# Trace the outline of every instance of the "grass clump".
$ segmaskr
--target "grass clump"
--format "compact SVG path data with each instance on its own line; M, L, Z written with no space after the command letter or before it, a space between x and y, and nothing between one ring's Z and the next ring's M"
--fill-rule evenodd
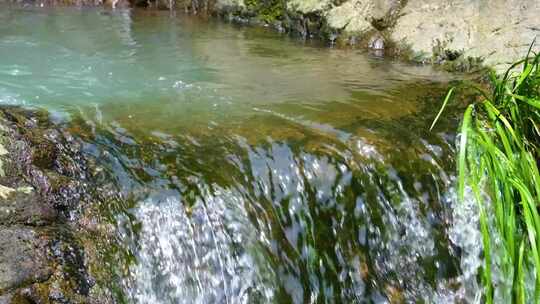
M472 194L478 203L484 251L484 264L481 272L484 289L484 299L486 303L540 303L540 217L539 213L540 193L540 175L538 167L540 156L538 146L540 142L540 55L534 54L529 50L527 57L511 66L506 73L499 76L491 74L489 92L476 87L483 97L467 106L463 117L458 146L458 196L462 201L466 195ZM453 93L452 88L444 101L442 111ZM440 117L440 111L434 122Z

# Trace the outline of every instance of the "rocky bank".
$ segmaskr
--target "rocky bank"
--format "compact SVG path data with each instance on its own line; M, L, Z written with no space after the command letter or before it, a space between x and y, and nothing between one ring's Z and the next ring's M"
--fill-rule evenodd
M93 257L85 239L92 234L85 224L85 211L91 202L90 193L90 172L80 150L80 143L68 134L50 123L48 116L44 111L26 110L15 107L1 107L0 112L0 303L106 303L108 298L95 287L95 281L88 271Z
M319 37L331 43L354 45L375 49L385 49L390 53L416 61L435 63L443 63L454 69L467 70L481 62L486 65L499 70L505 68L508 63L524 57L534 39L540 38L540 1L534 0L348 0L288 0L281 4L273 7L283 11L269 15L268 1L246 0L217 0L216 7L217 12L224 12L233 19L237 16L250 16L264 20L277 28L299 34L304 37Z
M183 10L194 14L219 16L233 22L267 26L306 39L321 39L330 45L349 46L374 49L379 52L413 61L428 63L442 63L452 70L469 70L482 64L500 71L506 68L510 62L523 58L534 40L540 40L540 1L536 0L14 0L18 2L29 2L40 6L63 4L86 6L91 5L103 5L114 8L129 7L147 7L161 9Z
M261 24L308 39L319 38L333 45L348 45L374 49L380 52L383 48L387 54L425 63L441 63L453 70L468 70L482 63L498 70L506 68L508 63L523 58L534 40L540 37L540 1L534 0L176 0L131 0L134 6L152 6L160 8L183 8L194 13L208 12L236 22Z

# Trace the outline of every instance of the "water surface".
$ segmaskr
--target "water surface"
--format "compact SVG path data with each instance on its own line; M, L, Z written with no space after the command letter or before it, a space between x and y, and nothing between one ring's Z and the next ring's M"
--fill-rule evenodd
M111 283L124 295L118 300L130 303L332 303L471 302L477 295L476 270L479 264L479 239L473 206L456 206L452 188L454 176L453 151L457 121L451 111L431 133L428 129L450 82L460 77L422 66L404 64L356 50L339 50L290 39L263 28L248 28L166 12L64 8L41 8L1 5L0 10L0 103L47 108L56 122L85 142L85 152L103 167L118 199L103 206L103 217L115 226L116 247L110 248L111 260L102 261L118 275Z

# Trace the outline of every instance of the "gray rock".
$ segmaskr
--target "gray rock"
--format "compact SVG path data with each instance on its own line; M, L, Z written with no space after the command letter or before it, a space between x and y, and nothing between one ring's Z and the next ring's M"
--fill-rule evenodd
M35 226L44 225L52 222L57 217L57 212L50 206L42 201L40 197L33 188L26 186L27 187L9 188L13 190L5 197L0 197L0 224L4 225L23 224Z
M388 15L392 10L397 8L400 3L398 0L373 0L373 7L371 13L371 17L374 19L383 19L387 17Z
M89 174L85 159L81 152L79 142L63 130L51 125L47 113L15 107L1 107L0 113L0 303L91 303L102 299L102 294L91 294L95 281L88 273L87 258L97 262L82 246L82 233L77 229L79 216L77 212L92 201L90 195L94 191L87 191Z
M12 303L13 297L13 295L9 293L2 295L0 295L0 304L8 304Z
M445 1L437 0L409 0L404 8L391 33L392 40L408 45L415 53L422 54L426 57L437 57L446 50L457 51L468 57L478 57L484 59L484 64L501 69L505 67L507 62L515 61L525 55L529 46L535 37L540 39L540 33L538 29L540 12L540 0L449 0Z
M42 282L46 280L51 276L53 271L49 264L46 247L48 242L41 238L36 228L24 226L14 226L0 229L0 294L12 289L37 282Z

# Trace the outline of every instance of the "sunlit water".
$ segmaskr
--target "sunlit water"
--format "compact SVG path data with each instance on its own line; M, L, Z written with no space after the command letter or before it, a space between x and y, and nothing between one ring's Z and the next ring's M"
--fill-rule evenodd
M478 300L477 270L481 252L475 205L455 203L453 149L458 121L450 110L432 132L428 131L449 82L455 77L433 69L394 62L358 51L306 45L261 28L239 28L232 25L162 12L62 8L54 9L0 6L0 103L48 108L54 120L85 142L85 152L105 169L119 198L105 206L105 216L116 228L117 247L111 260L102 262L119 274L115 283L128 303L394 303L423 301L427 303L474 302Z

